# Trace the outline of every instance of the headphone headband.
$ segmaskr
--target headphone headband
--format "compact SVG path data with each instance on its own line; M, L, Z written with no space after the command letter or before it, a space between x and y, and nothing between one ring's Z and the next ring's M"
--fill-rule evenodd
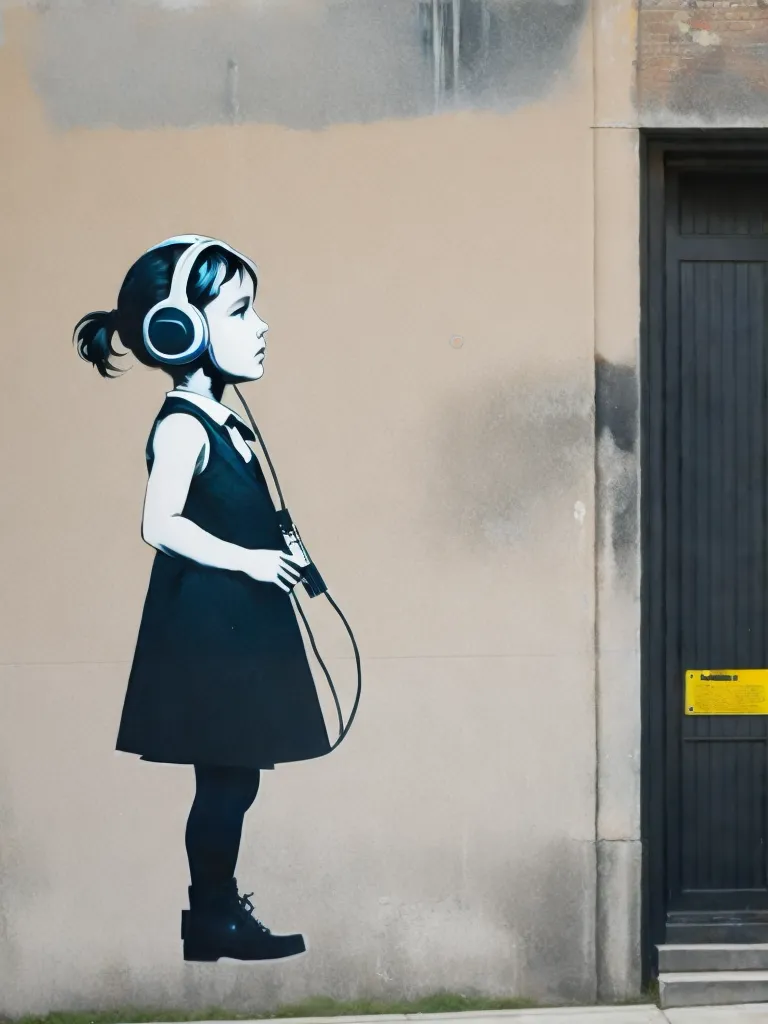
M187 249L181 254L174 267L168 297L155 305L146 315L143 326L143 336L146 349L158 361L164 364L177 365L192 362L205 351L209 343L208 321L204 314L189 302L187 292L190 274L195 263L206 249L216 247L232 254L244 263L257 278L257 266L248 257L221 240L205 236L193 235L182 235L172 237L152 247L148 252L173 244L188 244Z

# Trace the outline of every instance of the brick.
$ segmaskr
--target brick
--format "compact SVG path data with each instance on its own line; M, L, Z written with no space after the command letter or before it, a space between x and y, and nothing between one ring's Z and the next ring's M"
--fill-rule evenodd
M650 103L663 103L670 89L684 83L686 94L696 97L697 81L704 90L711 90L722 73L742 79L747 90L768 92L768 7L757 0L699 0L693 6L685 0L637 0L639 22L638 33L638 84L640 93ZM693 33L707 31L718 37L718 43L705 47L695 41ZM764 106L768 117L768 94ZM688 31L681 31L681 25L687 25Z

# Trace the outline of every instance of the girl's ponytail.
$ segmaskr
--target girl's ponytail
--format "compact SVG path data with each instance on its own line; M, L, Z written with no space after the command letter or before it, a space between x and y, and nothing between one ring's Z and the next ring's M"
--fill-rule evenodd
M103 377L115 377L121 372L110 360L111 356L119 358L124 353L119 353L113 346L113 337L117 331L117 309L110 312L104 311L93 312L80 319L74 330L73 341L81 358L93 364Z

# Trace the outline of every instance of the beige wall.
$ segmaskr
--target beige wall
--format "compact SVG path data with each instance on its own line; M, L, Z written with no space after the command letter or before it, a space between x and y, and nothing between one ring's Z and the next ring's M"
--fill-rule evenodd
M637 384L637 138L631 108L635 21L629 2L604 0L582 24L545 91L512 107L299 129L253 122L202 127L94 127L56 124L38 70L50 13L6 10L0 60L0 206L4 367L1 555L5 579L0 647L0 1014L121 1005L265 1007L309 995L413 995L441 989L520 994L549 1001L596 998L627 995L638 986L639 758L636 540L616 541L611 517L636 499L636 451L621 452L609 423L594 450L595 355L610 369L598 398L610 410ZM248 391L303 535L354 627L364 656L365 691L357 723L347 742L327 760L270 772L248 821L238 875L273 928L306 930L312 949L303 962L283 966L183 965L177 931L187 883L182 830L193 787L188 768L148 765L114 751L114 738L151 558L139 535L145 441L166 380L141 368L107 383L77 359L68 338L78 316L112 304L126 267L148 244L184 230L221 235L260 262L264 317L271 323L267 375ZM350 699L353 669L339 628L315 601L309 607Z

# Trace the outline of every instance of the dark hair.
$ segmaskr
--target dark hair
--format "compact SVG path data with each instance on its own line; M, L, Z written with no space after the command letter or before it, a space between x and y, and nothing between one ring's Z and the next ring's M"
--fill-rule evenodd
M126 355L114 347L114 335L118 335L121 344L141 362L150 367L162 367L178 382L193 373L199 366L211 362L206 353L194 362L178 366L169 366L158 362L145 347L143 339L143 323L148 310L168 296L174 267L180 256L188 247L188 243L175 243L151 250L140 257L129 270L119 291L116 310L108 311L95 311L82 318L75 327L73 339L80 357L94 365L103 378L117 376L121 371L111 360ZM244 261L224 248L213 246L200 254L191 271L187 291L188 300L201 311L219 294L221 286L236 275L249 274L257 285L252 270Z

